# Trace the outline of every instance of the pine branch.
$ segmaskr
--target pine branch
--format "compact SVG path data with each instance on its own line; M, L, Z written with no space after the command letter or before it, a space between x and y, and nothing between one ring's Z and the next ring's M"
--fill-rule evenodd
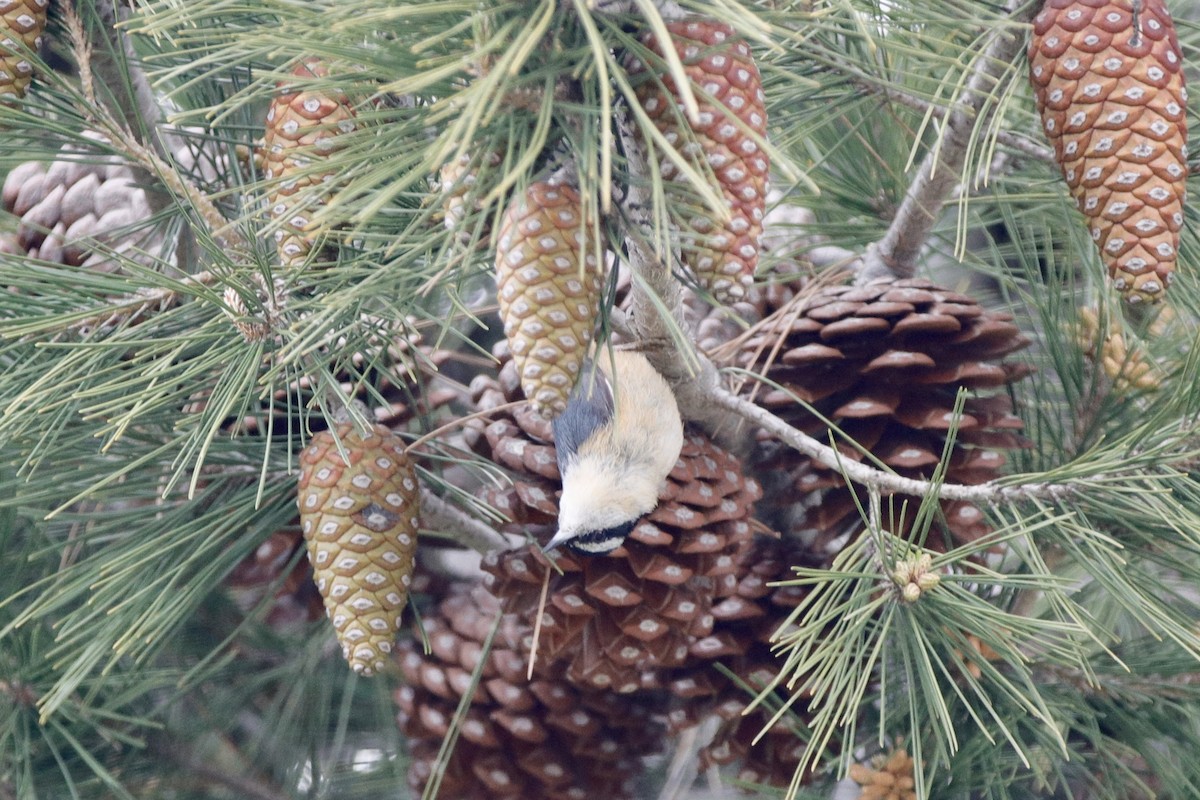
M158 153L163 147L156 139L151 147L144 145L128 124L117 119L105 105L96 101L95 72L93 68L94 53L82 22L72 6L66 5L63 12L69 33L72 50L79 66L82 92L86 101L79 109L85 118L108 135L110 145L157 178L174 198L195 210L207 226L215 244L232 256L249 253L251 249L241 235L224 217L209 198Z
M988 101L1003 73L1025 43L1018 30L1000 29L991 44L979 57L975 68L953 109L944 120L944 133L937 145L928 152L885 236L868 247L858 279L860 283L887 276L912 277L923 245L943 206L957 185L970 148L972 131L986 127L997 106ZM1036 10L1033 3L1018 11L1021 2L1010 0L1005 7L1013 23L1027 22Z
M678 281L641 235L650 228L649 168L646 156L624 111L618 111L617 120L630 175L630 185L620 205L629 223L627 241L632 268L641 280L635 282L632 291L632 319L627 321L650 361L673 386L683 416L719 436L729 437L734 426L730 426L727 412L768 431L793 449L869 488L917 496L993 504L1037 497L1062 499L1075 490L1067 484L1035 483L1014 486L938 484L928 481L906 478L857 462L845 460L835 449L805 434L763 408L723 387L717 367L677 332L686 330Z
M114 0L101 0L93 5L100 24L103 47L99 53L93 51L91 68L99 77L103 85L116 88L111 95L116 106L114 110L124 122L125 128L137 135L138 141L151 147L157 155L164 159L169 158L168 151L157 131L157 124L164 118L164 112L132 46L128 36L118 29L123 17L127 16Z
M484 555L493 551L509 549L512 545L507 539L485 523L467 514L426 488L422 488L421 497L422 523L427 527L437 528L452 534L456 541Z
M205 271L182 278L176 287L141 288L130 294L114 299L102 310L66 326L64 330L85 334L97 329L107 329L123 324L135 324L154 313L160 313L178 304L187 294L186 290L195 287L210 286L221 280L211 271Z

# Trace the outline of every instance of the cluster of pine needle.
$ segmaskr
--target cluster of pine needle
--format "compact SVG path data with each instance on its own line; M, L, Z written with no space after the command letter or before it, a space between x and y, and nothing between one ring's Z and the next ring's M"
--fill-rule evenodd
M551 0L509 1L0 0L0 371L0 800L11 798L678 798L1192 798L1200 795L1200 411L1196 216L1188 207L1186 79L1195 75L1200 26L1185 2L1099 0ZM674 387L688 432L654 510L611 556L540 553L554 529L560 483L550 424L588 351L637 347Z

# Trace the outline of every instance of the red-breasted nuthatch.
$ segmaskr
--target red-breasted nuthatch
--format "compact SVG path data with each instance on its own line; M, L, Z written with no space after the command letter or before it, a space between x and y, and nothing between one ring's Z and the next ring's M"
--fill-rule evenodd
M619 547L641 518L656 507L661 486L678 459L683 443L682 421L673 393L664 379L641 354L625 351L605 351L586 364L562 414L552 424L562 482L558 531L545 547L546 551L563 544L583 554L601 554Z

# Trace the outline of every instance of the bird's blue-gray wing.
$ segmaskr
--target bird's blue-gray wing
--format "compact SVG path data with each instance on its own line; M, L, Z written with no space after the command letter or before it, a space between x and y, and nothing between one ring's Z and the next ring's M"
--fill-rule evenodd
M561 473L565 473L567 463L578 451L581 446L598 428L611 423L614 415L614 404L611 386L605 374L589 360L584 365L579 379L569 396L566 409L554 420L552 426L556 448L557 461Z

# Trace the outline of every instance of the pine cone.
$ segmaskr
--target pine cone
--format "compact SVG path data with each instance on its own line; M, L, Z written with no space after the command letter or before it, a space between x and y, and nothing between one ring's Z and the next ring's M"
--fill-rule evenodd
M442 200L444 226L449 231L460 227L473 211L483 210L477 181L482 166L497 167L502 161L501 154L493 150L480 155L464 154L457 159L444 163L440 170L438 182ZM460 231L460 239L465 245L471 241L472 230L465 228ZM490 233L490 226L485 218L480 238L486 242Z
M997 390L1027 374L1026 366L996 362L1028 344L1007 313L986 310L971 298L916 279L878 281L862 287L840 286L825 288L760 324L746 341L738 363L783 388L750 385L755 401L821 441L828 441L829 428L792 398L796 395L900 475L927 479L940 460L959 388L971 389L960 418L945 480L975 485L998 477L1005 460L1002 450L1026 445L1009 397ZM841 474L805 459L797 468L794 453L764 436L754 463L762 470L769 497L782 498L780 528L825 539L821 549L859 523L853 498ZM978 508L962 502L942 502L950 537L960 542L971 542L989 531ZM839 443L844 459L862 460L859 450ZM907 529L894 521L898 535Z
M62 157L48 166L38 162L25 162L11 170L4 181L2 196L4 209L20 218L15 243L23 254L46 261L111 273L123 272L122 257L150 268L166 255L164 237L154 224L145 191L138 186L133 168L114 158L83 161L76 148L66 147L61 150Z
M49 0L0 0L0 104L13 105L24 97L33 78L33 66L29 59L29 54L37 52L40 46L42 34L46 26Z
M317 585L348 662L356 672L367 676L382 668L400 624L411 578L419 520L419 489L415 473L400 439L384 426L376 426L365 436L346 423L338 427L336 439L329 430L315 434L309 447L301 454L298 493L302 525ZM339 449L339 441L345 452L345 461Z
M1129 302L1161 301L1175 268L1186 188L1187 160L1186 94L1181 53L1172 20L1162 0L1048 0L1036 19L1029 54L1032 81L1043 125L1079 209L1089 218L1090 231L1116 287Z
M322 168L322 161L341 145L337 138L353 131L356 126L355 112L346 94L313 88L301 89L285 82L279 82L277 95L269 106L264 137L264 177L272 181L267 196L270 216L277 221L274 236L281 265L288 267L303 266L329 226L313 220L333 195L327 184L336 177L336 171ZM327 64L316 58L307 58L298 62L290 71L293 76L304 79L324 79L331 75Z
M914 762L905 749L899 748L885 758L881 756L872 760L871 766L856 764L851 765L848 773L850 778L863 787L858 800L918 800L915 789Z
M561 413L587 354L599 312L601 277L594 250L591 221L585 219L579 192L570 186L539 182L530 185L519 200L514 200L505 213L499 233L496 258L496 276L500 314L512 354L518 364L525 395L538 412L548 417Z
M700 750L700 770L737 763L739 780L771 786L790 786L804 751L804 741L787 725L790 715L773 725L757 744L753 743L771 717L764 707L747 716L742 713L754 695L716 669L715 663L722 663L757 692L765 687L777 676L782 663L769 646L769 639L807 593L799 586L770 587L768 583L795 578L790 568L795 557L788 553L784 541L760 536L739 558L736 589L711 607L714 620L712 633L694 644L691 651L702 660L688 668L667 673L661 682L678 698L668 717L672 731L695 726L712 715L721 721L709 744ZM791 714L802 712L804 707L799 703L792 705Z
M663 70L654 76L645 75L635 90L644 109L668 141L703 174L710 171L730 213L728 220L715 219L712 211L692 199L689 217L673 220L680 230L682 262L717 300L726 304L743 298L757 268L770 160L755 139L766 135L766 111L759 73L746 43L738 40L732 26L712 20L694 19L667 23L674 49L679 55L699 104L699 125L690 126L681 108L677 109L679 90L671 76ZM673 162L665 155L659 164L662 176L682 180ZM657 55L663 55L663 45L651 34L646 34L642 42ZM649 68L635 59L628 69L635 82Z
M605 556L586 557L555 551L553 559L566 574L552 576L537 658L539 665L568 664L568 677L580 686L629 692L644 686L646 671L690 662L689 644L711 632L710 605L733 590L737 555L750 546L752 505L761 494L756 482L745 478L738 460L695 433L686 437L682 453L655 508L633 531L624 545ZM510 472L512 487L482 489L483 500L514 521L504 529L547 542L555 530L560 482L550 424L525 406L494 415L488 424L477 423L466 440L474 450ZM506 610L525 614L535 609L548 562L536 547L490 555L484 565L491 590L505 601ZM519 394L515 363L504 360L497 380L479 376L472 387L478 410L498 407ZM503 361L504 347L497 349Z
M323 612L323 602L314 582L312 566L308 559L294 561L295 551L306 548L299 515L285 526L273 532L252 552L236 565L225 581L240 609L249 611L260 603L271 586L282 579L274 591L272 603L266 617L267 624L276 629L286 629L299 622L316 620ZM421 418L445 406L458 395L443 388L432 388L419 379L401 388L382 378L373 389L392 403L376 409L375 421L393 431L427 428L429 424L417 425ZM266 427L265 422L256 417L245 417L235 426L239 434L248 435L256 433ZM420 591L416 585L422 577L418 569L414 574L410 591ZM288 423L281 415L273 430L284 430ZM441 362L445 357L435 354L434 361ZM283 572L290 564L294 565L284 577ZM320 420L312 421L314 428ZM280 400L287 399L281 392Z
M584 800L588 798L633 798L632 780L643 770L642 758L661 749L662 727L654 722L646 697L625 698L609 693L584 692L562 679L561 672L526 681L526 656L531 629L509 614L501 622L448 764L438 797L460 800L525 800ZM422 616L432 653L425 655L418 640L406 640L399 645L398 661L407 684L395 693L400 723L411 749L410 783L416 797L425 789L443 737L447 734L459 703L484 652L482 648L500 612L499 601L478 587L450 594L435 612Z

